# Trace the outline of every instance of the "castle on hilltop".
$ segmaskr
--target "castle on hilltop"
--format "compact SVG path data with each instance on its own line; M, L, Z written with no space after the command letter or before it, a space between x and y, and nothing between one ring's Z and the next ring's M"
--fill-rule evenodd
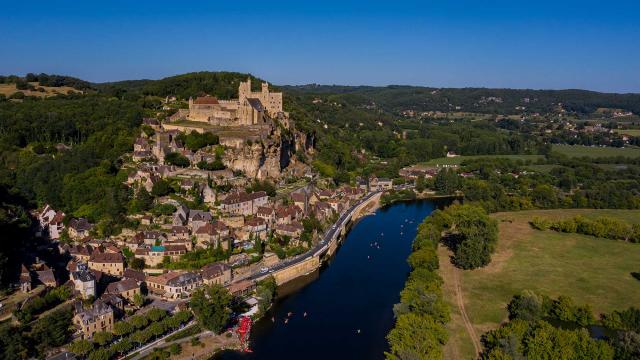
M199 122L205 122L211 125L224 126L256 125L265 123L268 118L273 118L279 115L283 112L282 107L283 101L282 93L269 92L269 84L263 81L261 91L255 93L251 89L251 80L249 77L246 81L240 83L238 91L239 96L238 99L226 100L220 100L213 96L208 95L189 99L189 109L183 109L172 116L171 120L187 120Z

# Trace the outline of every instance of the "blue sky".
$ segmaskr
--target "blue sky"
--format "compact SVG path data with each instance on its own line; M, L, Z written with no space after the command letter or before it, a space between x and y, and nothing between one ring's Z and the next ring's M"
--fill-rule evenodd
M249 72L277 84L301 84L310 83L360 85L404 84L447 87L579 88L614 92L640 92L640 1L517 1L459 1L455 0L395 1L216 1L22 1L0 3L0 74L23 74L29 72L43 72L71 75L97 82L128 79L157 78L193 71L222 70Z

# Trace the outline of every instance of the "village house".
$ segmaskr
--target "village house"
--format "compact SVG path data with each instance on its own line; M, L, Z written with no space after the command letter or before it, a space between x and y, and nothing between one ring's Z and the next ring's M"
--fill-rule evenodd
M327 200L335 196L335 195L334 191L328 189L324 189L320 191L319 191L317 195L320 200Z
M79 294L81 298L86 299L93 297L94 299L97 295L97 284L96 279L92 272L88 268L86 264L80 263L76 265L76 271L72 271L70 274L70 278L73 282L75 291Z
M84 339L90 339L97 332L113 332L114 317L114 313L111 307L100 300L96 300L90 308L84 310L82 302L78 301L75 305L75 314L73 320L74 324L79 327Z
M74 245L66 247L65 250L74 259L81 262L87 263L90 259L91 255L94 251L93 247L89 245L80 244ZM96 249L95 251L100 251Z
M121 253L104 253L94 252L91 256L88 263L89 268L95 270L103 272L112 275L117 276L121 276L124 271L124 258Z
M21 271L19 279L20 286L20 290L25 293L31 291L33 286L33 283L31 274L28 268L23 264L21 267Z
M158 231L144 231L136 234L134 237L135 240L138 244L153 245L161 244L162 242L167 240L167 237L162 233Z
M215 203L217 198L216 193L212 188L207 185L205 185L202 190L201 195L202 193L203 202L207 204L212 205Z
M334 211L333 207L328 203L323 201L320 201L314 205L313 213L317 219L321 220L325 220L329 218L333 215Z
M203 284L203 280L201 275L197 273L175 271L177 272L170 272L155 276L148 276L146 279L147 286L150 291L158 295L168 299L177 299L189 296L191 292Z
M131 279L135 280L138 284L141 284L145 282L145 277L144 272L137 270L135 270L130 268L126 268L124 272L122 277L124 278L122 279Z
M65 228L63 221L65 217L65 213L58 211L54 217L50 220L48 228L49 238L53 240L56 240L60 238Z
M276 225L275 230L276 233L282 236L288 236L292 238L299 238L302 233L304 229L303 225L298 222L293 222L289 224L280 224Z
M249 280L244 280L228 285L227 288L233 296L245 296L251 294L256 288L256 282Z
M189 223L192 232L197 232L198 229L211 221L212 217L211 213L205 211L195 210L190 210L188 215Z
M87 237L93 226L87 219L83 218L74 218L69 221L68 228L68 233L71 239L78 239Z
M245 229L248 233L260 236L265 238L267 230L267 224L265 220L259 217L255 217L245 221Z
M307 194L303 191L299 191L301 192L295 192L290 195L290 197L294 205L302 209L303 213L307 213L309 209L308 208L308 201Z
M230 266L226 264L222 263L212 263L204 266L201 270L203 280L205 285L217 284L225 286L231 282L232 278L232 270Z
M35 269L35 274L36 280L47 287L53 288L58 286L58 282L52 269L48 267L45 263L40 262L33 265Z
M134 303L135 295L141 295L141 289L139 283L134 279L124 279L119 281L111 283L107 286L106 293L118 295L126 300L130 303Z
M289 224L293 221L300 218L303 214L302 209L295 205L288 205L290 206L280 207L276 209L276 224L280 225L283 224Z
M190 235L188 227L179 225L177 226L172 226L171 230L168 234L167 239L170 241L175 241L183 239L188 239Z
M217 221L213 223L208 223L201 227L195 234L196 238L197 244L200 247L206 248L210 246L215 247L221 245L225 250L228 249L228 244L222 240L227 237L230 233L229 229L223 221Z
M221 210L228 213L247 216L255 214L260 206L266 205L268 201L268 196L264 190L252 193L240 192L228 195L225 199L221 201Z
M178 261L182 255L186 254L187 250L184 245L161 245L157 246L153 245L145 245L147 246L140 247L135 250L134 257L144 259L146 265L154 267L160 265L166 256L172 261Z
M143 125L150 126L152 129L156 130L160 130L161 126L161 125L157 118L143 118Z
M393 185L392 180L386 178L382 178L372 177L369 181L369 190L372 191L382 191L391 190L393 189Z
M256 215L259 219L260 218L264 219L266 223L270 226L274 224L276 219L276 213L274 208L272 207L262 206L258 208Z
M334 199L329 199L327 202L329 205L336 213L341 214L342 212L345 208L345 201L341 201L337 199L333 198Z
M139 136L134 143L134 152L150 151L151 148L147 139L140 137Z

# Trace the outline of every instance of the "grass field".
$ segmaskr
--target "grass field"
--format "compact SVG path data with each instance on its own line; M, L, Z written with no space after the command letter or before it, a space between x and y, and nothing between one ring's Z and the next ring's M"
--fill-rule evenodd
M625 148L603 147L592 147L576 145L553 145L552 150L570 157L584 157L584 156L593 158L604 157L624 156L625 157L640 157L640 148L635 148L629 147Z
M528 161L526 160L534 161L545 158L541 155L479 155L477 156L465 156L449 157L433 159L429 161L418 164L424 166L449 165L457 165L461 164L465 160L470 160L482 158L495 158L517 160Z
M578 304L590 304L596 315L618 309L623 309L640 303L640 282L629 274L634 271L640 271L640 245L579 235L533 230L527 222L535 216L557 219L581 214L587 217L609 216L632 222L640 222L640 211L630 210L571 210L563 209L501 213L491 215L499 221L500 232L498 248L492 259L492 263L485 268L471 271L462 271L460 279L466 312L477 334L481 335L508 319L506 305L514 295L528 289L554 297L561 295L571 296ZM456 270L449 263L448 250L443 247L439 250L442 276L445 280L444 292L452 307L452 321L449 325L450 339L446 347L445 358L473 359L474 349L466 331L454 299L455 291L451 285L452 273Z
M0 94L3 94L7 97L18 91L23 92L27 96L31 96L44 97L51 96L59 94L67 94L69 91L74 92L80 92L80 91L68 86L57 87L53 87L41 86L36 82L30 82L36 88L42 87L45 91L44 92L27 90L17 90L15 84L0 84Z
M640 136L640 129L615 129L617 130L613 130L617 133L624 134L632 136Z

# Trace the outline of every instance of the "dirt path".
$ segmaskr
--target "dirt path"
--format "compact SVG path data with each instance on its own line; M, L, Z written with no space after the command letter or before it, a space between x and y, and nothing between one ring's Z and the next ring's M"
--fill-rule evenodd
M480 354L482 350L480 340L467 314L464 303L464 299L460 282L460 274L461 270L457 269L454 269L453 274L456 301L463 321L468 334L472 341L476 354Z

